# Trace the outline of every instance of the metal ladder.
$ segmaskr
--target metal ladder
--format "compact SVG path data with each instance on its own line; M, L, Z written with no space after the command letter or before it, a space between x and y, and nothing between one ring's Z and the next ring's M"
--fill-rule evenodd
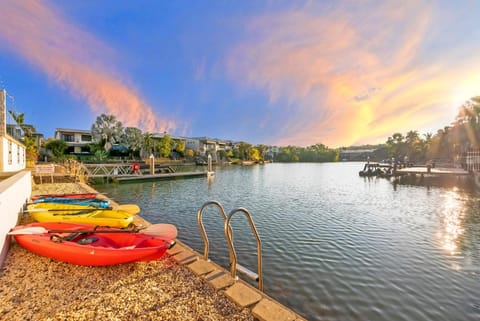
M259 291L263 291L262 259L261 250L261 241L250 213L244 208L238 208L231 211L227 216L221 204L217 201L208 201L202 205L201 209L198 211L197 218L198 223L204 242L204 259L209 261L208 255L209 253L209 241L202 220L203 213L206 207L213 205L216 206L220 214L224 220L224 233L229 248L230 264L230 270L234 283L238 278L236 274L237 271L243 274L252 280L257 282ZM237 263L237 258L233 242L233 232L230 223L233 216L239 212L243 213L246 217L249 223L251 229L256 239L257 249L257 273L256 273Z

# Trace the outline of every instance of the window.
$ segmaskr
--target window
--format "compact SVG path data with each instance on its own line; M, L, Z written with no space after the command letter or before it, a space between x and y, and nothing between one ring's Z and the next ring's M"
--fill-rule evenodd
M70 134L63 134L62 137L63 140L67 142L72 142L76 141L74 139L74 135Z
M92 141L92 136L90 135L82 135L81 137L81 141L88 142Z
M12 141L9 141L8 144L8 164L11 165L12 165Z

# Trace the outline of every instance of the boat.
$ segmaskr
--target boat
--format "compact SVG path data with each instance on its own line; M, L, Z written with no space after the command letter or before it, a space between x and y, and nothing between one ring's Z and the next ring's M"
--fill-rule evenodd
M134 218L132 214L122 210L110 209L102 209L84 206L83 210L76 208L70 210L65 208L61 209L49 208L41 207L47 205L61 205L57 204L40 203L28 205L26 212L28 212L33 219L39 222L70 222L83 224L87 224L124 228L132 224ZM66 207L70 204L61 204L62 206ZM69 205L73 207L75 205Z
M36 199L49 197L62 198L95 198L97 197L99 193L66 193L62 194L45 194L41 195L31 196L32 201L35 201Z
M40 202L36 203L30 204L29 203L28 208L30 210L34 209L38 211L41 209L48 211L54 211L58 214L74 214L78 213L81 214L87 211L91 211L96 209L107 210L107 209L112 210L122 211L130 215L134 215L139 213L140 209L138 205L134 204L125 204L119 205L114 207L100 208L93 205L83 205L56 203L49 203Z
M107 208L111 205L108 199L91 198L73 198L45 197L43 198L39 198L33 201L33 203L43 203L64 204L79 205L86 206L90 206L98 208Z
M172 239L167 239L160 236L145 234L140 231L133 231L104 227L97 227L85 224L47 222L45 223L34 223L16 227L10 232L18 244L33 253L60 261L81 265L92 266L102 266L141 261L146 261L159 259L165 254L166 250L172 247L175 243ZM34 230L39 228L39 233Z

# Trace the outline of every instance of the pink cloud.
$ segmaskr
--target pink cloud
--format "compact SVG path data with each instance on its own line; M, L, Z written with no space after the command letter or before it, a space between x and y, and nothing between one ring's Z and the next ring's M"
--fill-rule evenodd
M140 128L145 131L155 132L169 131L175 129L176 125L175 121L158 116L155 112L133 87L128 85L117 72L106 67L114 55L113 51L88 33L75 26L53 6L43 1L30 0L20 1L12 1L2 2L2 28L0 28L0 37L8 46L46 74L52 79L68 88L72 93L87 100L89 106L94 112L112 114L122 121L125 126L132 126Z
M395 132L405 132L412 129L417 130L436 124L441 128L454 118L456 105L452 108L444 107L451 102L452 78L461 82L473 73L472 65L480 65L480 60L473 61L470 67L446 66L436 60L425 63L422 53L422 46L434 18L434 9L429 2L408 1L396 4L377 2L373 5L360 1L342 3L334 10L326 13L314 4L294 11L265 15L253 19L248 26L251 36L250 40L236 46L231 52L227 62L229 73L232 78L248 87L261 88L267 92L274 112L285 104L297 106L295 112L282 122L283 131L271 142L281 145L307 145L321 142L334 147L360 143L383 142Z

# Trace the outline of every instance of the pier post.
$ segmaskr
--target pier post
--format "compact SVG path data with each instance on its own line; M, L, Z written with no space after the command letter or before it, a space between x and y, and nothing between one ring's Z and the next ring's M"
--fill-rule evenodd
M207 158L207 172L212 172L212 156L209 154Z
M155 158L153 154L151 154L149 160L150 158L150 174L153 175L155 174Z

